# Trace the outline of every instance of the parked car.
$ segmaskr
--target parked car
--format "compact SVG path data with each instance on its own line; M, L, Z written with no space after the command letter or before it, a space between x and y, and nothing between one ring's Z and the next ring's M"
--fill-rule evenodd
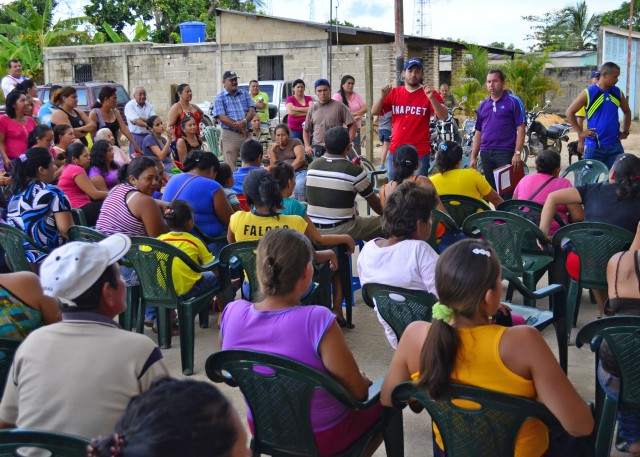
M286 99L293 94L293 81L275 80L269 81L259 81L260 90L268 95L269 99L269 114L271 128L282 122L285 122L286 110ZM213 109L213 101L205 101L197 105L205 114L204 119L212 125L215 121L212 111ZM239 84L238 87L249 92L249 82Z
M98 98L100 90L105 86L112 86L116 88L117 98L117 107L123 119L126 121L126 117L124 113L124 108L127 102L131 100L130 96L124 86L113 81L94 81L83 83L51 83L42 86L38 86L38 99L44 103L49 100L51 85L56 84L62 86L72 86L77 90L78 100L78 105L77 109L83 111L88 115L93 105Z

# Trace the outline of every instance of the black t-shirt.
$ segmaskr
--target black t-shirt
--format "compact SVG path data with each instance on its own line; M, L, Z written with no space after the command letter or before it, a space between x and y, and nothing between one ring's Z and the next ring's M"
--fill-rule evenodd
M635 198L624 200L619 200L616 193L617 185L613 184L597 183L599 184L587 184L576 188L580 195L584 206L584 218L585 222L599 222L614 225L628 230L632 233L636 232L637 226L640 219L640 198Z

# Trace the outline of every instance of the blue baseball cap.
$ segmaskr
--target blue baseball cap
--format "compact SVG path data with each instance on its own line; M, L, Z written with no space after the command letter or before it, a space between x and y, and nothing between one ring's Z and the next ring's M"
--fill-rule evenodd
M424 66L423 62L421 59L417 58L411 58L406 61L404 66L404 70L407 70L413 66L418 66L420 70L423 70Z
M591 73L590 79L597 78L599 78L601 74L601 71L598 70Z
M319 86L328 86L329 88L331 87L330 83L327 79L321 78L316 81L314 85L314 89L318 87Z

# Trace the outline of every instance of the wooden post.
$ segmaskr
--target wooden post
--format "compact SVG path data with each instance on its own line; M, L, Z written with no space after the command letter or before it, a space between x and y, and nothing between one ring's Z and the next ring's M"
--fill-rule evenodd
M630 88L631 76L632 42L632 33L634 4L634 0L631 0L630 3L629 21L628 34L628 44L627 69L626 94L627 98L631 97L629 94Z
M395 0L395 47L396 69L396 85L399 87L403 85L402 78L402 74L404 63L404 39L403 16L403 0Z
M373 95L373 77L372 54L372 46L367 44L364 48L365 78L367 113L366 134L367 138L366 147L366 157L372 164L373 162L374 143L373 138L374 133L373 124L373 117L371 113L371 108L374 102Z

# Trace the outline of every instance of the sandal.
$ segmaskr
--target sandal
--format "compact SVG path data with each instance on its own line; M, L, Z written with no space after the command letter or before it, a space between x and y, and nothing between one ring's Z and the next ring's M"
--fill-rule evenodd
M355 326L354 324L347 322L344 318L336 316L336 320L338 324L341 328L353 329Z

